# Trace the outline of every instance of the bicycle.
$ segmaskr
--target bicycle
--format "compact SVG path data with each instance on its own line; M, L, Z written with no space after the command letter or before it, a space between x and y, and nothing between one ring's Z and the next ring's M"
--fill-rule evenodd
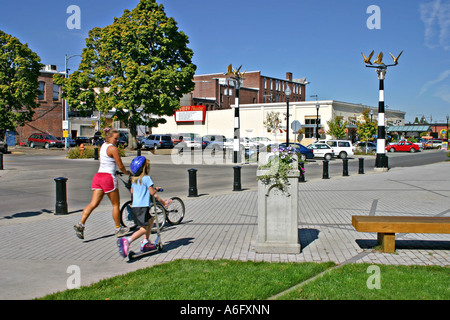
M184 217L185 213L185 206L183 201L178 197L171 197L172 203L166 208L158 201L152 197L151 203L156 203L156 206L152 205L150 209L151 211L151 215L156 215L155 224L158 223L160 231L164 228L167 222L171 225L176 225L180 224ZM137 227L134 221L132 210L132 193L131 195L131 199L124 203L121 208L120 213L121 225L128 227L131 231ZM126 182L120 177L124 174L118 173L120 179L124 184L126 188L130 191L131 189L131 176L128 177L128 182ZM157 192L163 192L163 188L157 188ZM153 234L156 230L155 225L152 229Z

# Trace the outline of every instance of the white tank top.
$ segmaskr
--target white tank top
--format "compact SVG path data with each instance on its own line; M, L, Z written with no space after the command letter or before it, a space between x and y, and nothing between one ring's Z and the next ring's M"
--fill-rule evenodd
M103 143L100 149L100 165L98 171L98 172L107 173L114 175L116 174L117 166L115 160L111 157L107 155L107 150L109 146L113 145L108 143Z

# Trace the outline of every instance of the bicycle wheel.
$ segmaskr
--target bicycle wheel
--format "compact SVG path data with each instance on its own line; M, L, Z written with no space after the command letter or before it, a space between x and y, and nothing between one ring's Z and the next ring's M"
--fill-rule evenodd
M155 206L153 204L150 208L150 214L151 216L155 216L155 211L156 211L156 218L152 229L152 233L154 233L157 231L156 227L156 223L159 223L159 228L161 232L163 228L164 228L166 219L166 211L162 204L158 203L156 205L156 210L155 210Z
M172 203L169 207L166 214L167 216L167 221L172 225L178 225L183 220L185 213L185 207L184 203L180 198L176 197L172 197Z
M126 202L125 202L121 208L120 213L121 224L127 227L131 230L136 227L132 212L132 201L130 200Z

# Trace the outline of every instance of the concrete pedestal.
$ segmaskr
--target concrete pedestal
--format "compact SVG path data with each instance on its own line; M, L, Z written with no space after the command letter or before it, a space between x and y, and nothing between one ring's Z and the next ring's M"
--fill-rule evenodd
M282 191L271 178L268 184L258 179L258 234L256 248L256 252L261 253L280 253L295 254L300 252L300 246L298 238L298 179L301 173L297 170L291 170L288 174L288 182ZM261 176L269 172L265 170L258 170L256 175Z

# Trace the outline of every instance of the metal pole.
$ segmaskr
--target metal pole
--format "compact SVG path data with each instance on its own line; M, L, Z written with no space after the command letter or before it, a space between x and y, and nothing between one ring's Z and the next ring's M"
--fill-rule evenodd
M364 174L364 158L359 158L359 174Z
M196 197L198 196L197 183L196 175L197 169L190 169L188 170L189 182L188 197Z
M233 167L234 171L234 176L233 191L241 191L241 167L239 166L235 166Z
M240 163L241 161L240 146L240 127L239 102L240 80L241 79L237 78L235 80L235 102L234 123L234 140L233 151L234 149L233 163Z
M386 160L385 137L385 115L384 92L384 81L386 72L386 68L378 68L377 71L379 82L379 95L378 118L378 126L377 147L377 151L375 167L381 169L387 168Z
M289 144L289 128L290 130L289 125L289 96L286 97L287 104L287 108L286 123L286 145L288 148Z
M64 109L63 120L68 120L67 102L66 98L65 100L64 98ZM67 58L67 54L65 54L65 70L64 68L65 75L65 79L67 79L68 75L67 67L67 63L68 59ZM64 138L65 142L65 150L67 150L68 146L68 138L66 137Z
M298 168L300 172L300 175L298 179L298 182L305 182L304 165L303 161L298 163Z
M64 215L68 214L67 196L66 191L66 183L68 179L64 177L54 178L55 183L56 181L56 198L55 211L55 215Z
M343 176L349 176L348 169L348 159L346 158L344 159L343 160Z
M328 160L324 160L323 163L323 179L329 179L329 173L328 166L329 162Z

